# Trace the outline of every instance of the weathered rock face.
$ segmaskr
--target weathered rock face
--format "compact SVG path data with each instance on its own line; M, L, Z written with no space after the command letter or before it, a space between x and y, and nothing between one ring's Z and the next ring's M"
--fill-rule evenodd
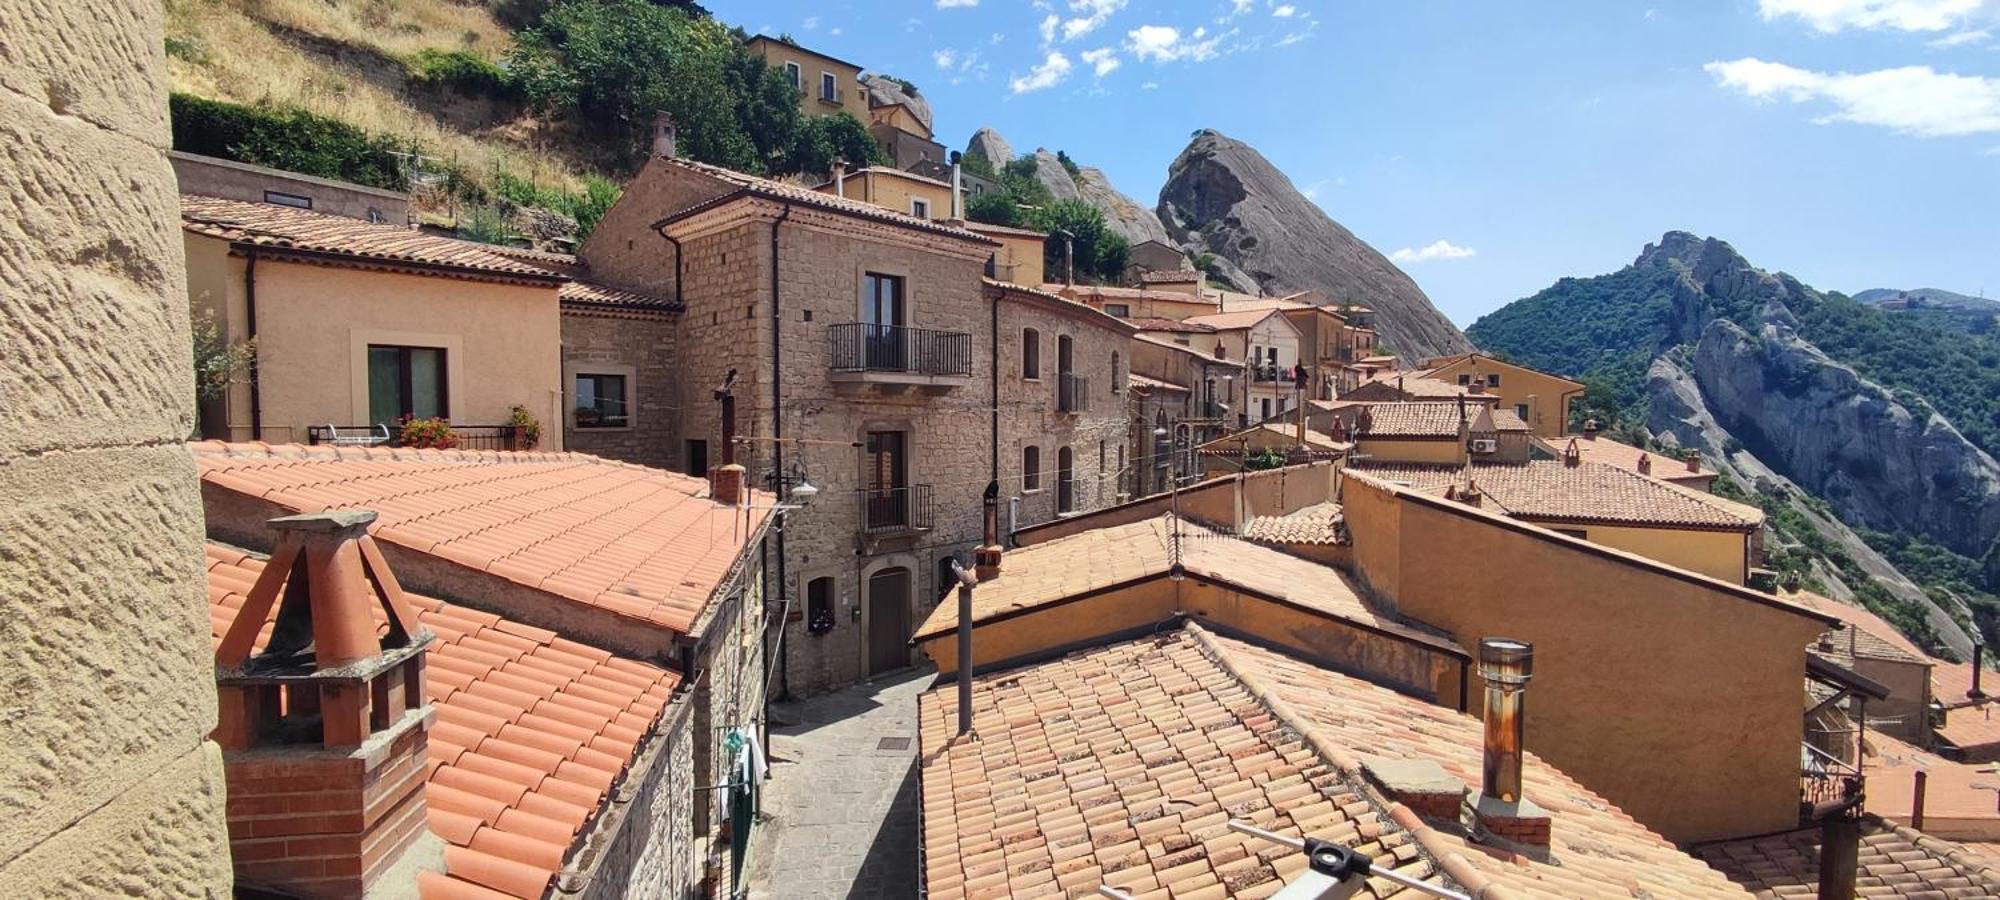
M1037 148L1032 155L1036 162L1035 179L1045 187L1054 200L1066 200L1077 199L1081 196L1076 181L1064 167L1059 157L1054 153L1044 148Z
M1010 144L993 129L981 127L968 142L965 152L967 156L979 156L990 162L996 171L1014 158L1014 153Z
M1648 427L1663 444L1701 450L1704 461L1747 489L1800 502L1808 495L1802 487L1770 466L1718 421L1709 407L1696 377L1668 356L1653 359L1646 378L1649 407ZM1790 502L1791 507L1799 512L1821 536L1845 553L1868 575L1901 601L1919 607L1943 643L1961 658L1969 658L1972 640L1958 624L1957 620L1839 519L1824 515L1810 503ZM1815 559L1813 572L1831 597L1846 602L1859 602L1836 568Z
M1983 556L2000 532L2000 464L1966 440L1946 419L1927 408L1910 409L1885 389L1832 360L1779 321L1768 321L1755 337L1733 322L1719 319L1709 323L1694 351L1693 371L1707 405L1720 422L1762 458L1832 504L1844 520L1871 528L1921 534L1970 557Z
M1335 302L1352 301L1375 309L1383 342L1408 359L1473 350L1471 342L1431 304L1422 290L1401 270L1303 196L1283 173L1251 147L1213 131L1201 131L1172 164L1156 210L1163 225L1176 242L1231 261L1270 294L1316 289Z
M1081 168L1073 179L1079 196L1101 211L1105 218L1107 226L1133 244L1151 240L1177 246L1153 210L1139 204L1114 188L1101 170L1087 166Z
M875 74L868 74L861 77L861 82L867 93L870 107L900 103L905 104L926 128L933 128L933 114L926 98L906 91L901 85Z

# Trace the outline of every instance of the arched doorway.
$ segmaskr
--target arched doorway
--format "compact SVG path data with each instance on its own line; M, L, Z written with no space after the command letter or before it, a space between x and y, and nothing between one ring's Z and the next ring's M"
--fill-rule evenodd
M912 631L910 620L912 577L910 570L901 566L875 572L867 581L867 609L869 621L868 654L868 672L873 675L905 667L909 664L909 641Z

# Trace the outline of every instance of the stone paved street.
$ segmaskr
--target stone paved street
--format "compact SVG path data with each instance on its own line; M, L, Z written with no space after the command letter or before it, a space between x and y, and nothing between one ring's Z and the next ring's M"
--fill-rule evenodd
M750 897L795 900L840 900L916 898L919 819L916 733L916 698L936 678L933 668L899 672L838 692L775 708L771 733L774 773L763 805L768 819L752 851L748 881Z

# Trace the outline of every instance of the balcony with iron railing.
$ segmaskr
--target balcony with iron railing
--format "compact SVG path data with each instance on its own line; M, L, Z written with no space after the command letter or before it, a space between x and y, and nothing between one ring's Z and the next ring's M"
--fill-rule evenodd
M1864 774L1859 767L1819 748L1810 741L1801 742L1801 784L1800 799L1801 821L1810 821L1830 815L1858 814L1864 792Z
M972 373L972 336L968 333L911 327L854 322L829 325L831 378L836 381L894 386L917 386L949 390L969 383Z
M931 530L932 524L932 485L920 484L897 488L861 488L856 491L860 506L862 531L871 536L878 536Z
M308 445L404 447L398 427L389 425L325 425L308 425L307 432ZM449 428L452 441L451 449L508 451L533 449L526 445L522 427L513 425L467 425L451 424Z
M1078 413L1088 411L1090 390L1089 380L1086 376L1073 372L1060 372L1057 377L1058 401L1058 411L1064 413Z
M1275 364L1251 365L1252 377L1254 381L1261 383L1285 381L1285 371Z

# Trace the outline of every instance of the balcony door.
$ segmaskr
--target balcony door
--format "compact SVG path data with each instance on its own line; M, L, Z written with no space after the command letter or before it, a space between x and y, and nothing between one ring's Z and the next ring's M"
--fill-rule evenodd
M1073 456L1071 448L1062 446L1058 452L1057 510L1060 515L1072 512L1074 508L1074 489Z
M369 345L368 350L370 424L394 424L406 418L442 418L448 413L446 350L438 348L380 345Z
M883 570L872 575L867 582L867 596L869 623L868 648L868 672L875 675L909 666L908 642L912 631L910 621L912 579L910 569L898 567Z
M906 433L898 431L874 431L867 434L864 451L864 529L870 532L899 530L909 526L909 496L906 466Z
M863 326L867 369L900 371L910 368L905 327L906 306L903 277L869 272L864 277L861 315Z

